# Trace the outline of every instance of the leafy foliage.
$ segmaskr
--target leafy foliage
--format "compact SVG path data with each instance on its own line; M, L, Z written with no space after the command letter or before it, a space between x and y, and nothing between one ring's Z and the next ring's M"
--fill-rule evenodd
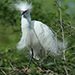
M24 73L21 71L24 67L26 68L29 61L30 57L29 51L27 49L19 51L15 48L15 47L21 36L20 27L20 22L21 16L20 12L15 10L12 4L16 2L16 0L0 0L0 31L0 71L0 75L4 75L2 74L5 73L9 75L22 75L27 74L29 73ZM66 60L65 62L62 58L62 54L58 57L53 56L48 54L47 58L43 60L43 62L42 64L44 72L43 75L56 75L61 74L59 75L64 75L66 74L65 70L65 66L66 67L69 74L70 75L75 75L75 38L74 40L75 36L75 16L74 14L70 12L70 8L73 11L75 8L75 6L72 6L71 1L69 0L63 0L62 2L62 6L61 8L62 12L62 16L65 39L68 41L68 45L66 53L65 54ZM62 42L62 33L61 29L60 20L59 8L57 4L53 1L49 0L33 0L33 6L34 4L31 14L32 20L38 20L46 24L51 28L54 33L57 33L57 38L61 40ZM39 61L33 59L29 69L31 73L29 74L32 75L40 75L38 65L39 67ZM59 0L57 0L58 5L59 4ZM72 2L75 3L75 1Z

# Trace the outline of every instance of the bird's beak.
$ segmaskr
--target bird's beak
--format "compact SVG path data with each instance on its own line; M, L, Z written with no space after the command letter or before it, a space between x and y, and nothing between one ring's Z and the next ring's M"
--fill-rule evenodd
M21 16L26 12L28 11L26 10L22 10L22 12Z
M24 10L21 15L22 16L25 12Z

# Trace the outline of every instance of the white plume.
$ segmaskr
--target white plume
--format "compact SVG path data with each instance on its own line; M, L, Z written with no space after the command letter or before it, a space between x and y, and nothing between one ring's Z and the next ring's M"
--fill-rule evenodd
M20 1L18 2L15 4L14 4L16 9L19 10L25 10L30 9L30 11L32 7L32 3L28 4L26 0L25 2Z

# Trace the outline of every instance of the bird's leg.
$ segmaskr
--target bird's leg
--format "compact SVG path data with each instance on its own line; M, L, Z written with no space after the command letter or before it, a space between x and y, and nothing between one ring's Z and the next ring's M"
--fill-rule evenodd
M40 71L39 71L41 74L42 70L42 49L40 49Z
M33 49L31 47L32 55L31 57L28 65L27 68L29 68L31 62L33 57Z
M31 47L32 55L30 59L29 63L26 69L21 70L24 71L30 72L28 68L29 68L31 62L33 57L33 49Z

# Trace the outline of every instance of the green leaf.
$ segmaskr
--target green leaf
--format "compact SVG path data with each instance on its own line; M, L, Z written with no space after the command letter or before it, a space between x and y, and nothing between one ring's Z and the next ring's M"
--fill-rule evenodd
M4 65L3 64L3 61L0 61L0 66Z
M55 63L51 62L47 64L48 66L53 65L55 65Z

